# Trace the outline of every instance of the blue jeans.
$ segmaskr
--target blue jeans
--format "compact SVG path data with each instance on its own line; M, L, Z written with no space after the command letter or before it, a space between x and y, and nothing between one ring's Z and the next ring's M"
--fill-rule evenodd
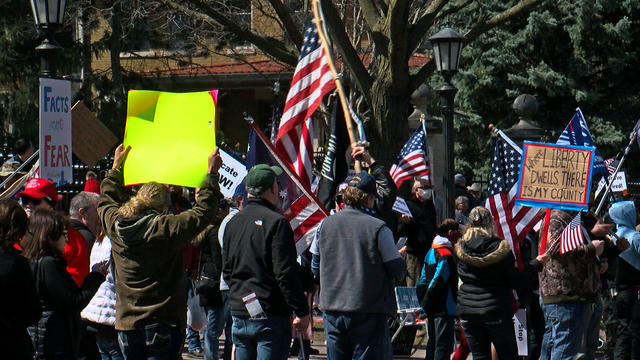
M425 359L432 360L449 360L453 351L454 339L454 318L450 316L439 316L437 317L428 317L427 324L428 341L426 347L426 354Z
M324 320L324 327L327 346L327 360L349 360L353 359L364 360L385 360L393 358L393 353L389 329L387 322L387 316L383 314L374 314L352 313L330 312L325 311L323 316Z
M249 318L232 316L233 320L232 334L233 342L236 348L236 360L259 360L276 359L287 360L291 338L291 330L289 317L271 317L267 319L257 320L253 320Z
M569 360L579 353L586 324L586 315L587 303L581 302L572 303L566 302L567 303L549 304L542 304L545 320L545 332L542 344L540 359L545 360Z
M188 350L202 350L202 345L200 340L200 336L199 332L193 329L189 326L187 326L186 341L188 346ZM191 279L187 276L187 288L188 296L190 296L193 292Z
M114 327L105 326L99 325L101 326L96 326L98 330L96 334L96 343L102 360L123 360L124 358L119 345L118 340L118 336L116 331Z
M467 340L472 356L474 360L491 360L491 344L493 343L499 359L518 359L518 354L514 326L511 318L495 316L488 316L477 315L475 316L466 316L462 317L460 322Z
M129 360L174 360L181 359L182 349L185 335L184 328L173 327L161 324L148 325L141 329L126 331L118 331L118 338L120 346L125 359Z
M205 331L205 337L204 341L205 345L205 354L204 358L207 360L215 360L219 359L218 355L219 341L223 328L225 333L225 339L223 357L224 360L230 360L233 342L231 333L232 324L228 299L228 291L222 291L222 306L218 307L205 307L208 322Z

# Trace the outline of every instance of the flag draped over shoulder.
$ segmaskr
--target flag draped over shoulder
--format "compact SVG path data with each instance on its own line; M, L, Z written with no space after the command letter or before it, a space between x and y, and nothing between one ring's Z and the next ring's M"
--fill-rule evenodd
M299 58L283 110L276 141L276 148L280 156L289 163L305 185L310 185L312 176L313 153L312 140L312 115L321 103L324 96L335 88L335 84L324 49L318 36L315 22L309 20L305 28L304 39Z
M403 182L408 179L415 176L428 176L430 173L428 158L428 149L424 127L420 126L412 135L402 148L395 162L390 169L390 174L397 187L400 187Z
M293 230L297 253L301 255L309 246L313 238L313 231L328 214L327 210L321 205L308 186L303 184L299 178L287 167L267 138L257 127L255 123L251 123L247 156L247 169L261 163L280 166L284 171L278 178L280 192L277 207L283 211L283 215L289 222Z
M522 149L518 146L500 130L496 141L488 190L488 196L485 206L491 213L497 228L498 236L510 243L519 267L522 267L519 245L526 235L530 231L541 221L538 213L539 209L525 206L514 205L517 191L517 184L522 153Z
M564 130L559 137L556 143L559 145L591 146L596 147L588 127L580 108L576 108L576 112L569 122ZM603 158L597 149L594 151L593 172L594 175L605 176L609 175Z
M571 221L568 225L561 233L559 253L564 254L572 250L585 244L585 243L589 238L584 228L581 224L581 212L578 213Z

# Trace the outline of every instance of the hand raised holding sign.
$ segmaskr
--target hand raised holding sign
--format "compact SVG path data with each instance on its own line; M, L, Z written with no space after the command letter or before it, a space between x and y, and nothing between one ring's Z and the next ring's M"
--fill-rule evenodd
M121 167L127 155L131 148L131 146L127 146L125 149L123 144L121 144L115 149L114 154L114 161L113 159L112 169L116 169Z

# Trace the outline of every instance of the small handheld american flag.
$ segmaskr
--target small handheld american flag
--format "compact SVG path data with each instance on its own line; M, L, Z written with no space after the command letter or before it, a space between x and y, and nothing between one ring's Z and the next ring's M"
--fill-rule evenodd
M581 212L579 212L566 227L561 234L560 243L560 254L564 254L581 246L585 244L585 240L589 239L586 233L584 228L581 224Z
M419 127L412 135L400 151L396 161L392 166L390 170L390 175L398 188L404 181L414 176L422 176L430 174L428 159L428 152L426 140L426 135L423 127Z

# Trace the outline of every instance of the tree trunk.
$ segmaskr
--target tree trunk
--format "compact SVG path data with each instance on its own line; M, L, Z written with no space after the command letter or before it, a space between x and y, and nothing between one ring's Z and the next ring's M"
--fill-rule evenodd
M115 106L115 118L118 122L124 119L126 106L122 76L122 70L120 60L120 55L122 48L122 25L121 21L122 13L120 6L116 2L111 19L111 28L112 32L109 40L110 60L112 75L114 97L116 101Z

